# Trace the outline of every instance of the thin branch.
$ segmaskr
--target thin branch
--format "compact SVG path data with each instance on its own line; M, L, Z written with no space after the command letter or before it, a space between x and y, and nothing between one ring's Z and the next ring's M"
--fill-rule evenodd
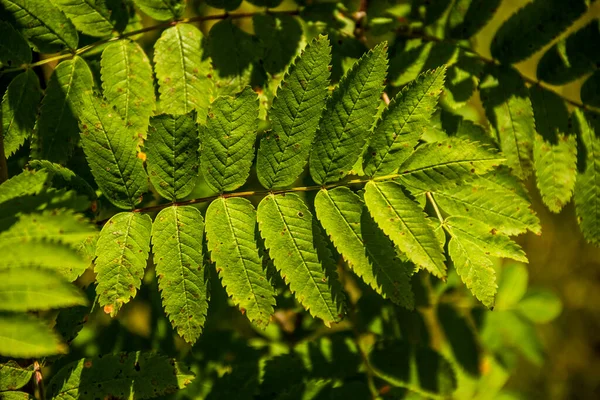
M447 39L427 34L420 30L414 30L400 29L396 31L397 36L414 39L420 39L427 42L442 43L452 45L476 57L480 60L488 64L497 65L504 65L499 61L485 56L476 51L472 48L458 41L451 39ZM536 85L545 90L553 93L572 106L585 110L600 113L600 109L593 107L591 107L578 101L567 97L556 91L548 85L524 74L522 72L515 68L515 70L521 77L524 81L532 85Z
M14 72L30 68L41 66L45 64L70 58L87 52L102 45L120 40L148 32L167 28L182 23L193 23L214 20L251 18L257 15L262 15L266 14L273 15L282 14L295 16L301 14L297 8L296 10L291 10L273 11L269 10L258 12L234 13L227 13L199 16L166 22L150 26L137 30L124 33L117 36L100 40L71 52L65 53L30 64L24 64L18 67L11 68L1 71L0 74Z

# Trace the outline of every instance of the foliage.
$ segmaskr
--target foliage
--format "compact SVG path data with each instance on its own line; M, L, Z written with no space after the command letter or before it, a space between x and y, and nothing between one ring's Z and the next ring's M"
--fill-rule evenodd
M593 8L587 1L532 1L502 22L490 45L491 60L477 51L475 36L493 20L500 1L424 1L298 2L262 1L211 0L206 2L177 0L0 0L0 87L2 91L0 151L0 357L0 398L35 395L39 398L294 398L472 398L509 396L502 390L519 354L538 366L545 358L534 324L551 322L561 311L561 302L551 291L527 288L527 257L515 236L543 231L525 186L534 179L545 207L558 214L572 199L584 239L600 245L600 141L598 51L589 43L599 36L598 21L579 23ZM583 77L581 101L567 98L551 87ZM543 51L535 81L515 66L539 50ZM136 318L149 320L149 340L133 335ZM481 111L472 106L474 97L481 99Z

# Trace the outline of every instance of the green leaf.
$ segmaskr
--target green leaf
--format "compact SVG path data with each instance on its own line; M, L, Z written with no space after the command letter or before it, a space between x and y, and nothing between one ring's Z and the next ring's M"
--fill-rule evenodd
M581 87L580 93L581 99L584 104L590 105L594 107L600 107L600 73L597 69L592 75L588 77Z
M243 0L206 0L206 3L210 6L216 8L224 9L228 11L232 11L237 9L240 5L242 1Z
M162 210L157 216L152 227L152 239L154 258L159 287L162 293L163 307L173 326L184 339L191 344L195 343L202 332L208 309L208 276L204 267L202 251L204 224L200 210L190 206L172 206Z
M331 49L327 37L319 36L311 42L289 68L277 93L269 112L269 118L272 123L272 131L263 135L259 146L257 158L257 175L262 185L266 188L283 187L291 185L302 172L306 163L319 121L327 92L327 88L329 81L329 72L328 67L331 61Z
M284 71L286 67L292 60L297 53L299 43L302 37L302 28L296 17L284 14L255 14L253 17L253 26L257 37L261 40L264 52L261 58L261 64L265 70L270 74L275 75Z
M448 246L448 252L453 261L456 270L461 279L471 291L475 297L481 301L487 308L492 308L494 304L494 300L497 289L495 272L492 262L481 248L470 242L463 237L461 231L450 230L451 236Z
M259 53L260 49L258 39L254 36L249 34L233 23L232 19L228 18L216 23L209 32L207 40L207 51L212 61L212 65L214 69L220 77L230 77L243 75L250 67L252 63Z
M509 166L517 177L524 180L532 173L532 151L535 128L534 116L527 90L520 76L515 70L499 67L489 66L480 82L481 97L487 116L499 139L500 145Z
M187 368L175 360L156 354L144 352L132 352L107 355L84 359L67 364L55 374L48 384L48 397L54 400L71 399L91 400L98 398L148 399L172 393L189 385L194 378L194 374L189 372Z
M514 235L522 233L528 230L537 234L541 233L540 221L531 209L528 201L512 191L489 183L483 179L476 179L469 185L435 191L435 199L439 206L447 213L453 216L461 216L476 220L483 221L498 232L508 235Z
M32 146L33 157L63 164L68 161L79 136L79 130L77 118L83 106L82 94L93 89L93 76L87 64L82 58L76 56L71 60L63 61L54 69L47 86L45 95L41 103L40 114L36 124Z
M304 202L295 194L290 193L283 195L275 195L271 194L265 197L258 206L257 218L261 235L265 241L265 245L275 266L289 285L292 292L301 304L314 316L322 319L328 327L332 322L338 322L342 316L342 306L334 290L335 277L328 274L325 268L328 261L318 255L317 247L323 247L319 240L320 232L316 231L312 215Z
M156 76L158 80L160 97L159 108L160 112L172 114L186 114L195 109L201 117L205 115L209 106L210 83L207 77L210 65L209 61L203 61L203 56L200 44L202 40L202 34L197 28L190 24L178 24L165 30L155 44L154 60Z
M444 223L452 235L460 237L461 241L478 248L487 256L507 258L527 263L528 259L521 247L507 236L494 230L484 221L458 216L453 216L446 219Z
M0 250L5 256L0 259L0 268L15 268L29 266L33 266L52 269L60 273L69 280L72 281L82 274L89 264L78 251L82 244L95 236L95 228L80 215L67 210L47 210L40 213L22 215L10 228L0 234Z
M501 3L501 0L457 0L452 5L449 11L446 29L452 37L463 39L469 39L482 29L492 18Z
M381 342L377 343L369 356L370 362L377 376L396 386L408 389L421 394L432 394L437 398L446 398L451 396L457 386L457 379L453 368L449 361L439 353L430 348L412 345L404 341L395 341L393 342ZM422 396L428 399L432 396Z
M249 175L254 157L254 145L256 138L258 111L258 98L251 88L247 88L235 97L219 97L211 105L208 119L206 125L200 128L201 154L201 164L200 168L209 186L214 190L219 192L235 190L244 184Z
M102 53L101 66L102 85L104 90L104 96L112 107L120 114L127 126L131 126L137 138L141 140L146 138L149 120L155 108L154 82L152 68L149 60L143 49L137 43L126 40L120 40L106 47Z
M424 144L416 149L414 153L406 159L400 167L400 179L408 185L425 189L436 189L455 185L462 182L470 180L474 175L481 175L500 165L505 160L502 156L486 146L481 145L475 142L457 139L449 139L442 142Z
M0 44L0 66L13 67L31 63L32 59L31 51L28 44L21 34L14 29L9 23L0 20L0 37L4 38Z
M414 267L407 263L401 261L397 256L393 245L372 219L359 196L346 187L340 187L330 190L320 190L315 199L315 208L317 217L331 238L333 243L355 273L378 293L397 304L410 309L414 308L414 300L410 280Z
M504 63L516 63L525 59L550 42L585 12L587 8L584 0L575 0L567 2L560 0L535 0L521 8L502 24L496 33L491 45L491 53L493 57Z
M319 184L337 181L349 173L361 154L366 141L369 136L382 91L387 68L387 44L382 43L370 51L354 64L342 79L327 102L326 108L321 119L312 150L310 160L310 172L313 179Z
M32 366L25 368L22 367L13 360L9 360L5 363L0 365L0 391L15 390L25 386L30 381L33 374L33 370Z
M35 400L35 397L34 397L30 394L26 392L16 391L10 391L8 392L0 392L0 400Z
M267 326L275 304L274 291L269 282L260 257L256 242L257 229L256 224L256 211L248 199L240 198L226 198L220 197L212 202L206 212L206 234L212 261L216 264L217 271L228 294L236 305L247 315L248 319L263 329Z
M65 188L72 189L80 193L84 194L90 199L96 199L96 194L93 188L82 178L69 169L60 165L44 160L32 160L29 164L30 167L36 170L44 170L51 173L52 179L52 186L56 188Z
M51 177L46 170L36 171L25 170L19 174L0 184L0 203L22 196L29 195L38 195L46 186Z
M534 290L536 289L527 291L525 297L521 299L517 305L518 312L534 323L547 323L553 320L561 314L562 308L561 300L552 291L542 289Z
M503 267L501 274L496 304L496 308L499 310L509 310L515 308L527 292L528 272L525 265L518 263L509 263Z
M408 258L417 265L427 270L437 277L442 278L446 276L446 269L442 247L436 237L430 221L423 212L419 205L405 195L400 185L394 182L380 182L370 181L366 184L364 198L369 211L381 229Z
M70 19L78 30L90 36L97 37L104 37L110 35L114 28L111 19L111 12L107 6L106 0L52 0L55 5L64 12L66 16Z
M577 178L574 191L574 199L575 207L580 228L586 240L595 245L600 245L600 140L587 120L585 115L579 110L575 110L573 118L576 130L584 145L586 157L585 158L586 163L585 170L577 175Z
M37 108L41 98L41 91L38 78L36 74L32 69L29 69L13 79L3 97L1 105L1 118L4 141L4 151L7 158L11 156L24 142L26 138L29 138L33 130L37 113Z
M12 0L0 0L0 4L5 8L6 15L2 15L3 19L12 23L29 42L35 51L42 53L53 53L61 50L66 47L72 50L76 50L78 43L78 34L70 20L50 1Z
M67 281L61 276L54 272L46 270L39 270L31 269L27 270L19 269L10 269L0 271L0 311L18 311L47 310L57 308L63 308L78 305L86 305L87 299L79 289Z
M143 276L149 251L152 222L151 218L145 214L123 212L113 216L103 227L97 244L95 265L98 299L100 306L104 306L104 311L114 317L123 304L127 303L135 295L141 284L141 280Z
M188 196L192 191L196 182L199 162L198 153L199 144L198 131L196 124L196 113L192 111L186 115L175 116L164 114L152 117L150 121L150 134L144 145L147 156L146 164L151 182L160 195L167 199L174 201Z
M68 349L61 341L59 337L53 332L47 323L41 320L25 314L0 314L0 355L15 358L26 358L41 357L67 353Z
M541 80L556 85L561 85L574 80L590 72L595 70L597 64L600 63L600 55L597 49L597 44L600 40L600 21L596 19L586 25L582 28L557 43L544 54L537 66L537 77Z
M367 175L372 176L387 175L395 172L417 144L426 127L430 125L430 121L444 84L445 74L445 68L438 69L421 74L417 79L402 90L386 108L376 126L368 148L365 153L364 170Z
M186 0L134 0L134 3L147 15L159 21L174 19L181 17L185 9Z
M84 151L96 183L111 203L120 208L130 209L140 202L142 194L147 191L147 183L148 179L141 159L137 157L135 132L119 116L116 111L90 92L85 98L85 105L80 116L81 124L81 137Z

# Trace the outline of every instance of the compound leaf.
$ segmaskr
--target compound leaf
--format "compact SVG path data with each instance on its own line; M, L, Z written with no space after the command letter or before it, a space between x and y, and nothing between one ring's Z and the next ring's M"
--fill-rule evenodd
M587 8L584 0L575 0L567 2L560 0L535 0L521 8L504 22L495 35L491 45L491 55L504 63L514 63L524 60L555 38L585 12Z
M262 136L257 157L257 175L262 185L268 189L288 186L292 184L302 172L306 163L323 108L329 80L329 72L328 67L331 61L331 49L327 37L319 36L311 42L289 68L278 91L269 112L269 118L272 123L272 130Z
M211 203L206 212L206 234L212 261L216 264L217 271L228 294L236 305L247 315L248 319L263 329L267 326L275 304L274 291L263 268L262 262L256 242L256 211L248 199L240 198L225 198L221 197Z
M206 125L201 127L201 170L210 187L219 192L235 190L244 184L249 175L254 157L254 146L256 135L258 112L258 96L248 87L235 97L221 96L212 103Z
M527 90L521 78L515 70L500 67L490 66L486 71L480 83L481 98L488 118L499 139L500 146L507 161L507 165L512 168L513 173L520 179L526 179L532 172L532 151L535 128L534 116Z
M593 127L588 122L584 113L579 110L575 110L573 119L578 133L584 145L586 152L586 163L585 170L578 174L575 186L574 195L575 207L580 228L586 240L591 243L596 245L600 245L600 139L597 137Z
M89 93L85 97L84 106L80 117L81 123L81 135L83 147L85 154L96 182L109 201L119 208L130 209L140 202L142 194L147 191L148 178L143 168L143 162L137 155L135 134L132 128L126 125L114 109L93 94Z
M65 354L68 350L67 346L62 343L58 335L54 333L47 323L41 320L26 314L0 314L0 354L7 357L24 358L42 357L59 354Z
M445 260L442 249L430 222L417 203L407 197L404 193L400 185L394 182L383 182L369 181L365 188L365 202L373 218L382 230L409 259L417 265L426 269L434 275L441 278L446 276Z
M197 28L190 24L178 24L165 30L155 44L155 51L154 55L155 71L158 81L160 97L159 108L161 112L175 115L180 114L186 114L195 109L202 118L206 113L209 105L210 83L207 77L209 69L209 62L202 59L202 51L200 46L202 39L202 34Z
M57 400L66 400L76 398L84 400L92 400L96 398L113 398L146 399L172 393L189 385L194 378L193 374L175 360L157 354L142 352L112 354L79 360L66 365L55 374L48 384L49 398Z
M55 272L47 270L13 268L0 271L0 311L23 312L37 310L47 310L87 304L87 298L80 290Z
M320 232L315 232L315 226L312 215L306 205L298 195L289 193L284 195L275 195L271 194L265 197L258 206L257 218L260 231L275 266L289 285L292 292L301 304L314 316L322 319L328 325L341 319L341 305L336 301L337 297L334 288L335 282L333 276L328 276L325 266L326 261L319 256L316 248L323 245L318 243Z
M361 154L365 143L369 136L382 91L387 69L386 43L382 43L370 51L354 64L342 79L327 102L326 108L321 119L310 157L310 172L313 179L319 184L337 181L349 173Z
M185 0L134 0L134 2L144 13L157 20L160 21L179 18L183 13L185 9Z
M445 68L438 69L420 74L416 80L405 87L390 103L383 113L376 126L365 155L364 170L367 175L372 176L387 175L395 172L403 161L417 144L427 126L431 124L430 120L438 101L439 96L443 88L445 76Z
M0 203L23 196L39 194L47 185L51 177L51 174L44 170L37 171L25 170L19 174L12 177L8 180L0 184Z
M501 0L457 0L452 5L449 11L446 29L451 36L462 39L468 39L473 36L490 21L501 3Z
M483 174L498 166L504 161L503 157L488 147L483 146L475 142L457 139L449 139L442 142L430 143L418 147L415 152L406 159L400 167L401 180L408 185L429 190L453 185L468 180L473 176Z
M37 113L37 108L41 98L41 91L38 78L36 74L32 69L28 70L16 76L9 85L3 97L1 105L1 113L2 131L4 139L4 151L7 158L13 154L24 142L32 134Z
M70 19L77 29L87 35L95 37L104 37L110 35L114 28L111 19L111 12L108 7L105 0L52 0L55 5L64 12L66 16Z
M378 293L397 304L412 309L414 305L414 300L410 282L410 277L414 268L410 265L398 259L393 245L372 219L359 196L346 187L338 187L331 190L320 190L315 199L315 208L317 217L339 252L345 259L352 270Z
M4 7L6 15L2 18L12 23L29 42L35 51L42 53L53 53L59 51L65 47L75 51L78 44L78 34L70 20L50 1L12 0L0 0L0 4Z
M65 164L70 157L79 135L79 130L77 118L81 113L81 109L83 105L82 94L93 89L94 82L92 74L87 64L81 57L76 56L71 60L63 61L54 69L47 86L45 95L41 103L40 114L36 124L34 139L32 143L32 151L35 158Z
M151 182L160 195L167 199L175 201L183 198L190 194L194 187L196 181L199 161L198 157L199 139L195 111L183 115L175 116L164 114L152 117L150 121L150 134L144 145L147 156L146 164Z
M200 210L190 206L174 206L163 209L157 216L152 227L152 243L159 288L161 291L165 312L180 335L188 342L194 344L202 332L206 318L208 307L208 288L202 253L204 224Z
M149 252L152 221L148 215L139 213L123 212L115 215L105 224L100 234L96 249L95 271L97 275L97 291L100 306L104 307L104 311L114 317L123 304L127 303L135 295L141 284Z
M106 47L102 53L101 64L101 75L103 83L104 96L112 107L120 114L127 126L134 130L134 134L141 140L146 138L149 119L153 112L155 107L154 83L152 69L148 58L144 51L137 43L127 40L120 40Z

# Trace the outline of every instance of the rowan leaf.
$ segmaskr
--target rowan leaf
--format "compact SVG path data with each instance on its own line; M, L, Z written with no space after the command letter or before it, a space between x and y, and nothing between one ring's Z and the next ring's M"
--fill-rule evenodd
M258 152L256 164L258 178L263 186L268 189L289 186L297 179L304 169L323 109L323 103L327 95L327 88L329 81L329 72L328 67L331 60L331 49L327 37L319 36L313 40L295 60L288 70L274 100L269 112L269 118L272 124L272 130L262 136Z
M223 96L216 99L211 105L206 125L200 127L201 155L200 168L209 186L214 190L220 192L235 190L244 184L249 175L254 157L254 145L256 138L258 111L258 99L255 93L248 87L235 97Z
M596 134L594 127L588 121L585 114L579 110L574 110L573 119L575 125L575 129L582 141L585 149L585 168L582 172L578 173L574 191L574 198L575 208L581 232L587 241L595 245L600 245L600 140Z
M442 278L446 275L445 259L442 248L436 237L431 223L417 203L407 197L398 183L389 181L383 182L369 181L365 187L365 203L374 219L382 230L407 257L418 266L426 269L435 276Z
M26 314L0 314L0 355L7 357L18 358L26 358L41 357L67 353L67 346L63 344L57 334L55 334L46 322Z
M135 136L141 140L146 138L149 120L155 108L154 82L152 68L149 60L144 51L137 43L127 40L120 40L106 47L102 53L101 64L101 75L103 83L104 96L108 102L121 116L127 126L134 130Z
M104 37L110 35L114 28L114 24L111 20L111 12L107 5L106 0L51 0L55 5L64 12L66 16L70 19L77 29L87 35L95 37Z
M343 78L328 100L319 125L310 157L310 173L315 182L319 184L338 181L348 174L358 159L369 136L383 87L387 69L387 44L383 43L371 50L353 65Z
M13 78L3 97L1 105L1 118L4 141L4 151L7 158L20 148L24 141L31 136L34 126L37 113L37 108L41 98L41 91L38 78L36 74L31 68Z
M274 290L269 282L256 242L257 236L256 210L249 200L242 198L228 198L220 197L211 203L206 212L206 236L212 260L215 264L223 285L233 301L247 317L251 321L263 329L267 326L275 304Z
M137 142L133 129L126 124L113 108L94 95L90 93L84 96L84 106L80 116L81 138L84 151L96 183L111 203L120 208L130 209L140 202L142 194L147 191L148 178L143 168L143 162L137 155L136 147Z
M204 223L200 211L194 207L174 205L164 209L157 215L152 228L152 240L154 259L159 288L162 295L164 309L173 326L188 343L194 344L202 332L208 309L208 281L203 259L203 239Z
M534 116L527 90L520 76L515 70L501 67L490 66L486 70L479 86L483 103L487 116L499 139L500 146L509 166L517 177L524 180L532 173L532 151L535 128Z
M400 166L400 180L408 185L429 190L451 186L470 180L474 176L484 174L501 164L505 160L502 156L488 147L469 141L457 139L449 139L441 142L428 143L418 147Z
M207 77L209 70L209 61L203 61L203 56L201 48L202 34L197 28L190 24L178 24L165 30L156 42L154 55L155 71L159 86L160 100L158 107L161 113L176 114L186 114L196 108L199 116L203 117L206 113L209 105L210 83Z
M8 360L6 363L0 364L0 391L15 390L25 386L30 381L34 371L32 366L25 368L22 367L13 360Z
M574 0L567 3L561 0L535 0L521 8L506 20L496 33L491 45L491 55L504 63L514 63L524 60L555 38L585 12L587 8L584 0Z
M104 311L114 317L122 306L134 297L141 284L141 280L143 276L149 251L152 226L151 218L145 214L126 212L122 212L113 216L104 226L100 234L96 249L96 256L95 267L98 299L100 306L104 307Z
M0 311L22 312L38 310L47 310L88 304L84 294L76 287L55 272L47 270L25 269L14 269L0 270Z
M3 66L13 67L31 63L32 59L31 51L28 44L22 35L14 29L12 25L4 21L0 21L0 35L4 40L0 44L0 66L5 67Z
M180 18L185 9L186 0L134 0L134 2L145 14L159 21L174 19Z
M29 42L35 51L42 53L53 53L61 50L66 47L72 50L77 49L78 41L78 34L70 20L56 7L52 1L8 0L0 0L0 4L4 7L3 19L13 24L17 29Z
M258 225L266 247L275 266L287 283L298 301L314 316L322 319L326 325L339 321L342 316L342 305L334 290L335 277L327 274L326 268L326 261L322 258L324 251L319 258L317 248L323 246L319 241L320 232L315 232L313 217L303 200L295 194L288 193L284 195L275 195L271 194L265 197L258 206L257 215Z
M352 270L379 294L397 304L410 309L414 308L414 300L410 280L414 267L407 263L400 260L396 255L394 246L372 219L359 196L346 187L338 187L331 190L320 190L315 199L315 208L317 217L339 252L344 258Z
M395 172L417 144L427 126L431 124L430 120L437 104L439 96L443 88L446 68L438 68L438 69L420 74L416 80L405 87L389 104L378 121L367 149L365 153L364 168L365 173L370 176L376 176L387 175Z
M0 184L0 203L3 203L15 198L27 195L37 195L46 187L48 182L51 178L51 174L44 170L36 171L25 170L22 172L12 177L8 180Z
M171 393L184 388L192 382L195 376L185 367L174 359L147 352L132 352L128 353L111 354L83 359L67 364L56 373L47 385L49 398L57 400L78 398L84 400L92 400L98 397L103 398L117 397L134 399L147 399Z
M175 201L188 196L192 191L195 185L198 171L199 159L198 155L199 141L198 129L196 123L196 113L192 111L187 114L175 116L164 114L152 117L150 121L150 133L144 145L147 156L146 164L151 182L160 195L167 199Z
M94 83L92 73L87 64L82 58L76 56L71 60L63 61L54 69L47 86L45 95L41 103L40 114L35 126L34 139L32 143L32 151L35 158L64 164L69 160L79 136L78 117L82 113L83 101L83 94L92 90Z

